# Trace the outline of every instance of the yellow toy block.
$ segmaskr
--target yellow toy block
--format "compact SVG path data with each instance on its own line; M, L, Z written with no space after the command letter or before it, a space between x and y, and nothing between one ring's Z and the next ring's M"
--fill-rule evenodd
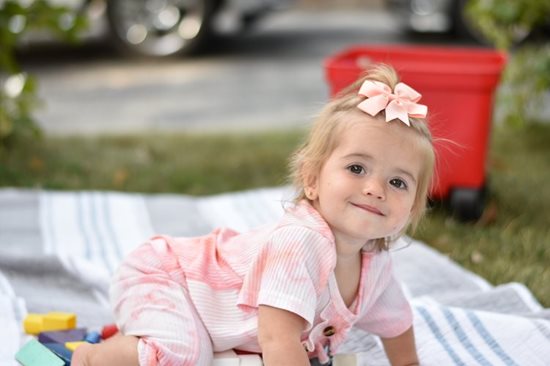
M46 314L41 314L31 313L26 316L23 323L24 329L27 334L37 335L38 334L45 331L50 331L74 329L76 326L76 316L74 313L54 312L50 312Z
M44 325L47 331L54 330L61 330L74 329L76 326L76 316L74 313L54 312L50 312L45 315L44 320Z
M66 348L74 352L76 349L78 347L83 344L89 343L85 341L74 341L72 342L66 342L65 345Z
M24 329L27 334L37 335L38 333L42 332L43 328L43 316L42 314L38 314L30 313L25 318L23 322Z

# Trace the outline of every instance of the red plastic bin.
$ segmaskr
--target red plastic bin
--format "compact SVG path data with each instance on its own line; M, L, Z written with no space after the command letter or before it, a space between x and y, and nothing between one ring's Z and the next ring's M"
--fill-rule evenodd
M458 47L394 45L354 46L326 59L325 66L326 78L330 87L331 96L355 81L370 63L387 63L395 68L403 81L422 94L421 103L428 105L430 129L434 137L450 140L454 143L436 144L437 161L436 168L437 176L431 188L432 198L450 201L452 210L464 219L474 219L481 215L487 174L486 164L494 96L503 69L506 62L506 54L490 49Z

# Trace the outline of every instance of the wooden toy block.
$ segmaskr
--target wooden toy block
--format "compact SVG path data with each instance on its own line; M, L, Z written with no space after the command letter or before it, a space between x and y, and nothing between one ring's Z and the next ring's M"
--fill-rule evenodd
M44 325L46 329L44 330L57 330L72 329L76 327L76 314L72 313L56 312L50 312L45 315L44 320Z
M72 356L72 351L66 348L63 344L57 343L44 343L43 345L64 361L66 365L70 365Z
M99 332L95 331L91 331L87 333L84 339L86 342L94 344L99 343L101 340L101 336Z
M260 356L256 354L243 354L245 355L240 355L238 356L240 361L240 366L262 366L263 362Z
M41 314L31 313L26 316L23 322L25 332L29 334L36 335L41 332L47 331L64 330L76 328L76 315L73 313L51 312L46 314Z
M110 324L108 325L107 325L102 328L101 337L104 341L105 340L109 338L118 332L118 329L116 325L114 324Z
M240 361L238 356L233 350L230 350L226 351L214 353L214 358L212 363L211 366L240 366Z
M355 354L335 354L333 358L333 366L357 366L357 359Z
M58 343L63 345L67 342L76 341L81 341L85 339L86 335L86 328L78 328L74 329L59 331L55 331L41 332L38 336L38 341L43 344L48 343Z
M23 323L24 329L27 334L31 334L35 335L39 333L44 330L43 323L43 314L40 314L30 313L24 318Z
M64 366L65 362L51 351L47 347L43 345L35 339L33 339L28 342L16 353L15 358L18 362L24 366Z
M73 351L73 353L76 349L77 348L83 344L87 344L89 342L81 341L75 341L73 342L67 342L65 343L65 347L71 351Z

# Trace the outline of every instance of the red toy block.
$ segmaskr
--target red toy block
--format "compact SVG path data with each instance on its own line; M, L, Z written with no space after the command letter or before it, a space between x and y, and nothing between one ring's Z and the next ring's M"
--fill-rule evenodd
M104 340L109 338L116 334L118 331L116 324L110 324L108 325L107 325L102 328L101 337Z

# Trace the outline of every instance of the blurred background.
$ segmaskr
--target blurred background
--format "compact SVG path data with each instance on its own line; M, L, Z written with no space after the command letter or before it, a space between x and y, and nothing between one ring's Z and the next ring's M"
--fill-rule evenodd
M246 1L240 0L179 1L157 0L138 1L56 0L82 15L88 22L86 29L78 32L76 44L62 43L43 30L29 32L18 41L19 59L24 70L36 76L39 83L38 94L43 103L37 123L49 134L99 133L122 133L142 131L215 130L255 129L297 127L306 122L329 96L322 63L327 57L352 45L363 44L464 44L483 45L484 37L468 22L464 12L465 0L375 0L330 2L325 0ZM529 31L520 29L517 36L520 40L528 36Z
M161 32L152 25L150 30L136 30L144 17L133 9L113 9L110 17L105 4L90 4L87 11L90 26L77 45L41 42L27 43L21 49L21 61L25 69L36 76L40 83L39 94L44 103L38 122L48 133L63 134L86 133L122 133L142 131L190 131L283 128L303 126L327 99L328 89L324 77L323 62L325 58L354 44L395 43L459 43L472 42L469 38L453 33L451 27L427 34L412 33L405 15L382 0L332 2L320 0L304 0L268 3L256 9L225 8L221 5L205 19L195 18L193 13L187 17L207 24L199 31L191 34L189 39L171 33ZM162 19L163 13L159 11L156 17ZM164 3L158 0L143 3ZM139 2L127 2L138 6Z
M550 238L549 137L550 49L548 45L550 1L524 0L514 2L467 0L306 0L264 1L170 0L66 1L0 0L0 187L72 190L111 190L150 193L168 192L200 195L285 184L287 156L296 148L311 120L330 95L324 67L327 58L354 45L426 45L491 49L497 47L509 56L494 104L495 112L486 122L492 129L487 146L487 183L466 222L449 211L447 202L434 203L427 218L415 236L496 284L516 281L526 283L544 305L550 307Z

